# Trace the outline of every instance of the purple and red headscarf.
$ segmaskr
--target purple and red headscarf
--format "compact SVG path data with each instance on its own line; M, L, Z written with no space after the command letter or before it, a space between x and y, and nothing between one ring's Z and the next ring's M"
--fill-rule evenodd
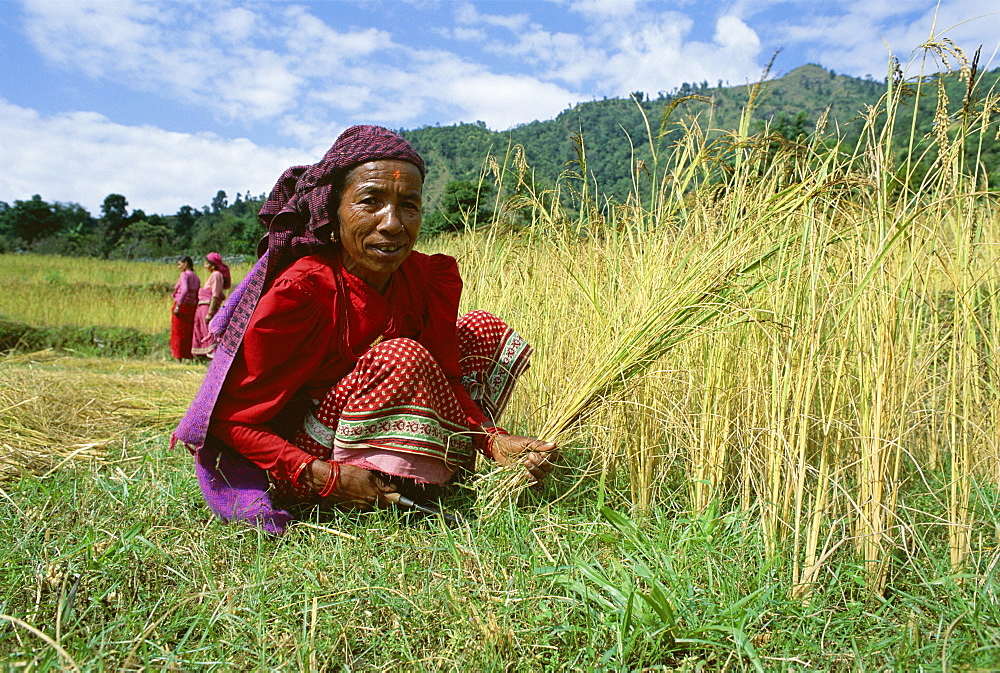
M295 260L334 244L332 235L337 223L335 209L339 204L331 203L334 187L350 168L369 161L389 159L401 160L415 165L424 177L424 162L406 139L391 130L377 126L364 125L350 127L340 135L321 161L311 166L295 166L286 170L278 180L259 213L260 220L267 227L266 250L259 250L260 259L212 320L209 330L219 338L218 346L199 391L171 438L171 447L180 440L195 454L198 479L207 502L215 514L224 520L241 520L257 525L270 532L281 534L292 518L288 513L274 508L270 500L266 472L241 456L205 440L211 415L229 369L266 283Z
M293 261L329 244L337 216L330 210L338 206L330 202L334 184L351 167L373 160L390 159L401 160L416 165L423 179L425 170L423 160L406 140L395 132L376 126L354 126L343 132L321 161L311 166L297 166L287 169L278 180L259 213L259 218L269 230L267 248L270 259L267 272L270 277Z

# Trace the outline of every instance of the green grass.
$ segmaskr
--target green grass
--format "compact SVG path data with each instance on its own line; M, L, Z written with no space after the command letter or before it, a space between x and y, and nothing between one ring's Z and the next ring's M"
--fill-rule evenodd
M0 512L9 533L0 542L0 610L46 633L83 669L239 667L244 669L341 670L636 670L658 666L683 670L837 670L990 669L1000 663L1000 604L996 599L995 557L963 577L949 576L947 562L903 564L884 598L865 590L865 571L850 557L828 566L820 588L807 602L788 598L789 568L764 553L759 530L739 515L686 517L665 510L635 521L598 512L596 485L552 506L546 504L559 486L494 519L447 530L431 519L412 519L394 512L365 515L334 513L297 525L280 541L251 529L214 523L200 497L186 451L169 452L161 435L136 439L92 469L61 470L46 478L26 478L5 487ZM0 660L9 668L49 669L72 664L21 625L0 625ZM641 598L656 586L674 614L665 621ZM454 497L449 506L467 509L468 498Z

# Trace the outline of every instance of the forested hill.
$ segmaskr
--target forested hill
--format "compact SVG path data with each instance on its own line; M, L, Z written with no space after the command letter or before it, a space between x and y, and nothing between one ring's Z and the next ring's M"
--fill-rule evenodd
M578 158L574 137L581 138L586 150L588 176L596 181L600 196L623 201L630 190L633 159L651 161L647 122L663 153L681 133L680 123L695 118L707 134L736 129L750 95L750 86L727 86L721 81L711 87L708 82L685 84L673 91L652 95L638 91L630 96L579 103L551 120L530 122L505 132L493 132L482 123L427 127L403 132L427 161L424 230L426 236L463 227L466 217L477 225L489 220L492 201L476 191L484 162L491 153L500 160L514 144L522 147L536 185L551 185ZM211 204L199 208L185 205L174 214L149 214L128 208L127 195L109 194L96 217L77 204L46 202L41 195L11 204L0 202L0 252L15 250L125 258L170 256L182 252L252 253L263 231L255 216L263 195L237 194L234 200L220 190ZM828 145L850 150L858 139L862 126L859 115L886 92L885 82L839 75L815 65L806 65L766 82L758 92L751 131L764 131L793 140L813 132L817 121L828 110ZM981 161L993 190L1000 184L1000 143L994 129L978 138L976 146L967 150ZM931 132L940 91L931 76L921 88L915 136L918 140ZM916 96L909 96L896 121L894 142L899 149L907 147ZM942 76L952 113L960 109L968 93L968 84L955 73ZM1000 69L977 75L973 98L981 100L996 87ZM921 162L934 161L931 155L917 161L917 177Z
M433 207L439 205L448 182L477 179L485 157L491 152L501 157L510 144L520 144L538 180L551 183L576 157L573 135L581 134L586 148L587 168L603 193L621 198L630 190L631 151L637 159L650 160L647 120L655 136L659 133L664 114L676 98L693 97L678 105L670 114L661 143L666 145L681 132L675 122L697 115L703 129L735 130L750 93L749 86L726 86L720 81L713 87L704 81L651 97L644 92L634 92L631 97L582 102L562 112L553 120L531 122L506 132L494 132L475 124L423 128L403 132L428 162L428 177L425 189L427 200ZM767 82L761 90L754 115L756 131L768 122L771 130L789 139L812 132L818 119L829 109L827 132L839 129L842 144L849 147L856 143L862 126L858 118L868 105L874 105L886 90L885 82L840 75L816 65L805 65ZM918 137L930 132L937 98L937 86L926 86L921 96L917 129ZM944 77L952 109L961 105L967 85L955 74ZM991 144L983 148L982 158L997 179L1000 145L990 136ZM1000 76L1000 69L982 74L977 86L981 93L992 89ZM911 127L905 114L899 127L898 144L904 143Z

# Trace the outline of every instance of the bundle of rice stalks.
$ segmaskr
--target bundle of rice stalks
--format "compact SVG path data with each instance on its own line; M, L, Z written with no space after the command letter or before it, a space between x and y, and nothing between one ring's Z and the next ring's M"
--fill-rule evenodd
M168 432L184 410L184 405L192 396L200 380L198 373L170 364L156 370L147 363L65 357L51 351L0 358L0 425L4 430L0 443L0 482L25 474L45 474L68 464L80 464L103 460L108 446L120 446L125 438L144 432Z
M600 302L600 311L594 314L600 324L589 331L599 337L581 348L581 366L570 373L550 409L539 436L564 446L605 401L618 399L652 367L680 343L711 330L748 319L745 299L774 280L791 272L800 264L792 246L810 233L791 223L781 240L765 240L749 213L737 226L721 232L713 243L700 251L677 254L677 242L664 239L652 246L647 239L630 262L643 267L625 283L611 281L607 291L591 286L596 280L581 280L583 275L570 270L568 275L581 284L581 301ZM515 501L528 484L526 471L518 464L497 469L481 477L478 483L482 517L494 515L509 502ZM774 221L792 220L806 202L823 191L820 185L801 182L774 193L756 216L768 219L774 231ZM566 265L575 264L573 255L565 255ZM583 352L597 352L597 356L582 357ZM662 263L665 259L675 260L668 268ZM618 256L628 252L620 248L613 253Z

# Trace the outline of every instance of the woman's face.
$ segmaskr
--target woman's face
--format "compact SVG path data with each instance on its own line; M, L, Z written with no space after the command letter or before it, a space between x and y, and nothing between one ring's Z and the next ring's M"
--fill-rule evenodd
M419 170L408 162L397 160L376 160L359 165L349 172L337 212L344 268L380 292L384 290L392 273L399 267L412 251L421 226L422 180Z
M189 268L187 263L182 259L177 260L177 266L178 270L183 271L187 270Z

